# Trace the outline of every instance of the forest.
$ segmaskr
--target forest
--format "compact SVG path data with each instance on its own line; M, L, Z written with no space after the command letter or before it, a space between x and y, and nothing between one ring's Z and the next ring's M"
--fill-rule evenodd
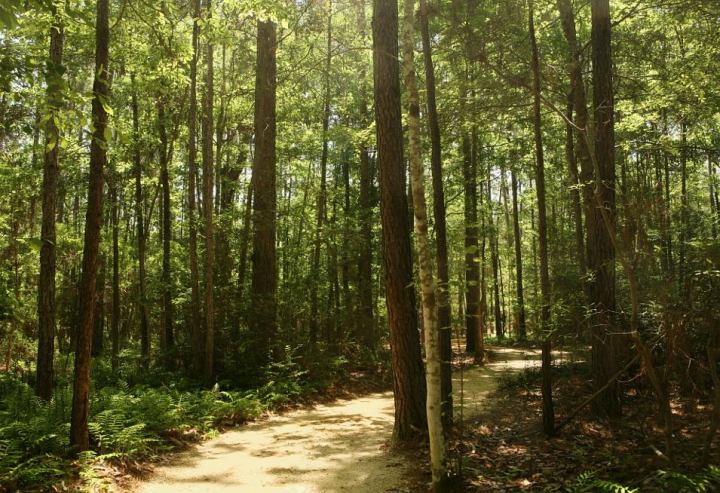
M0 0L0 491L237 491L379 492L386 491L710 492L720 490L720 192L720 13L714 0Z

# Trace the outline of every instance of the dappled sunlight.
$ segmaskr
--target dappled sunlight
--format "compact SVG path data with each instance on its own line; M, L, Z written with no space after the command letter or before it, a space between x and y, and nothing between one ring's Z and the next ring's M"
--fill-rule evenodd
M456 370L453 374L453 386L455 414L459 415L461 406L464 418L471 418L481 412L483 403L489 393L496 390L499 376L520 372L528 369L540 367L541 363L541 353L540 349L522 348L488 347L486 351L487 362L482 367L476 366ZM554 357L568 357L565 352L553 352Z
M239 491L328 492L342 491L365 492L382 492L399 486L406 471L403 461L386 448L392 432L394 410L392 393L386 392L347 401L341 401L307 410L300 410L248 425L236 431L229 432L173 459L168 465L159 467L150 481L139 486L138 491L146 493L161 492Z
M159 468L149 482L141 485L139 491L143 493L198 492L204 491L323 492L378 492L403 490L403 479L409 471L406 461L388 449L394 418L394 405L392 392L385 392L318 406L309 410L299 410L247 425L240 429L226 433L174 459L167 465ZM471 418L481 413L487 397L497 387L500 376L520 372L540 365L540 350L492 347L487 350L487 364L455 369L454 376L455 413L459 416L461 404L464 418ZM502 454L525 454L524 447L507 447Z

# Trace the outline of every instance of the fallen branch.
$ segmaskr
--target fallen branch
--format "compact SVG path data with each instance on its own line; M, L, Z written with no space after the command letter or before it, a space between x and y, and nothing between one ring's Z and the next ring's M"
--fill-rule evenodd
M613 375L607 382L607 383L584 401L577 407L562 421L555 427L555 434L557 432L571 421L574 417L578 415L580 411L597 398L601 394L626 371L639 360L641 354L637 354L620 370Z

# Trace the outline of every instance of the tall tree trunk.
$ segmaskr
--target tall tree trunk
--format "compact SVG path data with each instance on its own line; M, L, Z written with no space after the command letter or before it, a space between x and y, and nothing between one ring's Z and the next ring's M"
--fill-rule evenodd
M133 142L133 171L135 183L135 208L137 235L138 286L138 307L140 323L141 357L141 363L143 367L148 368L150 344L146 294L146 273L145 260L146 243L142 183L142 168L140 142L139 117L139 112L135 74L131 72L132 100Z
M501 312L499 288L499 268L498 235L496 223L494 217L492 198L492 186L491 175L488 171L487 192L488 215L489 229L489 235L491 254L491 260L493 275L493 296L494 300L493 311L496 339L502 339L504 335L504 330Z
M358 321L357 325L358 339L365 351L374 354L376 347L372 269L373 247L373 235L372 231L374 220L373 210L375 203L375 194L373 188L374 171L370 159L367 142L361 142L359 152L359 191L358 204L359 228L358 277ZM360 112L363 125L368 127L368 99L365 69L363 65L360 74ZM361 38L364 45L368 40L365 9L365 2L361 0L358 4L358 21Z
M214 227L213 216L214 212L213 199L214 180L213 161L213 107L214 103L213 86L214 73L213 68L213 42L207 39L205 58L206 69L205 90L203 101L202 130L203 190L203 208L205 241L204 290L205 318L205 355L203 376L206 386L212 385L214 377L214 319L215 315L214 304ZM212 16L212 1L207 0L206 5L208 21Z
M427 387L426 406L432 477L431 489L438 492L446 481L445 443L443 431L442 408L442 355L440 340L435 283L433 276L432 257L429 238L420 134L420 121L419 98L414 65L414 0L404 0L402 40L404 84L407 92L408 140L408 152L414 209L415 237L420 279L424 326L426 363L426 383Z
M688 236L689 198L687 188L687 162L688 158L687 154L687 125L684 119L681 123L681 147L680 151L681 179L681 197L680 220L680 229L678 251L679 249L678 264L678 287L680 293L688 294L689 290L686 284L687 275L686 258L686 252Z
M718 219L720 212L720 204L717 203L716 196L716 192L717 186L715 182L715 167L713 162L711 153L709 151L707 155L708 171L708 187L711 217L710 218L712 235L717 241L718 235Z
M162 340L163 359L166 367L172 369L174 356L174 318L172 300L171 246L172 236L172 221L169 170L169 157L167 127L167 118L165 110L165 103L161 97L157 103L160 144L160 177L162 192L162 248L163 252L162 263L162 293L163 297L162 324L163 333Z
M412 278L412 264L404 163L398 55L398 18L397 3L393 0L374 0L373 23L373 59L377 154L380 182L381 216L382 221L386 300L390 330L390 340L395 408L394 439L399 442L409 441L416 437L417 431L426 427L425 388L415 305L415 293Z
M616 371L615 351L613 334L615 323L614 317L615 305L615 250L609 228L604 224L602 213L606 213L610 225L615 228L615 172L613 88L611 41L611 26L609 0L591 0L592 32L592 67L593 85L595 172L595 193L594 212L587 217L588 240L588 267L593 276L589 284L589 299L594 308L591 319L593 380L596 389L601 389ZM621 415L618 385L612 382L595 402L596 410L613 417Z
M541 80L539 56L534 23L534 0L528 0L529 12L529 33L532 52L534 130L536 157L536 190L538 206L538 229L540 264L540 285L542 302L541 311L541 331L543 339L542 348L542 391L543 413L543 430L548 437L554 435L554 410L552 397L551 352L550 321L551 298L548 259L548 243L544 167L544 155L542 134L541 109Z
M277 308L276 303L277 269L275 235L276 231L276 50L276 25L270 21L258 21L256 81L255 90L255 150L253 174L253 224L254 228L253 245L253 268L251 290L251 314L250 321L251 341L250 348L251 362L258 370L269 361L270 345L277 329Z
M118 200L119 178L119 173L114 172L111 193L112 204L111 209L112 245L112 309L111 332L111 363L113 371L116 371L118 367L119 349L120 343L119 336L120 314L119 263L119 207Z
M235 327L236 335L239 335L240 312L244 306L244 291L246 278L248 251L251 235L252 201L253 192L252 179L247 184L245 199L245 209L243 215L243 223L239 257L237 294L237 308L239 313L236 317L236 323Z
M318 317L318 299L321 246L325 235L324 226L327 219L327 172L328 150L328 134L330 114L330 74L332 30L332 0L328 0L327 25L327 37L325 63L325 87L323 104L322 147L320 165L320 187L317 199L317 209L316 228L314 241L312 267L310 274L311 291L310 296L309 345L310 352L314 352L316 348L319 324Z
M90 167L81 279L79 286L79 311L73 387L73 400L71 416L70 443L75 452L87 451L89 447L89 438L88 425L91 355L95 301L95 287L97 272L97 263L103 211L103 173L107 161L105 136L108 120L108 114L105 107L108 103L110 92L110 80L108 68L109 54L109 0L98 0L97 5L96 32L95 75L93 87L92 112L93 132L90 147Z
M665 201L664 214L665 246L665 251L667 267L666 276L670 279L674 278L675 272L673 257L672 238L672 219L671 212L670 189L670 174L669 159L667 153L664 153L664 185Z
M582 68L582 48L578 46L576 31L574 11L570 0L557 0L557 4L565 37L568 44L569 60L568 74L570 79L570 91L568 97L567 117L569 121L574 116L573 126L568 120L566 130L567 134L566 150L569 169L570 186L580 185L582 192L583 204L588 218L594 214L594 201L591 182L594 174L592 160L591 134L588 125L588 116L586 96ZM585 279L587 272L586 247L584 239L580 201L580 191L576 188L571 188L575 223L575 237L578 262L581 274ZM578 173L578 160L580 164L580 170ZM584 281L583 286L587 289L587 285Z
M422 42L429 130L431 145L431 165L433 196L433 213L436 244L436 258L438 273L438 322L440 331L442 398L442 406L443 424L447 430L452 424L452 370L451 366L452 352L451 342L452 334L452 312L449 293L449 274L445 195L444 191L441 146L441 138L436 98L436 87L428 18L429 10L426 0L420 0L419 22Z
M56 317L55 290L56 262L56 211L58 191L60 135L55 116L63 106L62 63L64 36L64 29L61 17L55 12L56 16L50 29L50 42L49 59L46 76L47 90L46 98L50 116L45 126L45 138L42 197L42 215L40 261L40 272L38 284L38 344L36 394L43 399L48 400L53 396L54 382L54 371L53 366Z
M190 324L191 346L193 350L193 366L196 372L200 372L203 365L204 345L202 334L200 311L200 299L199 276L197 246L196 184L197 170L197 71L199 52L199 34L200 0L193 0L192 57L190 63L190 97L188 113L188 161L187 190L190 278L191 289L190 312Z
M525 314L523 277L521 238L518 199L518 182L515 170L511 170L512 203L513 217L514 240L516 279L517 305L518 315L518 337L523 340L527 337Z
M462 140L464 197L465 244L465 289L466 299L465 304L466 308L465 315L466 352L473 353L476 349L477 325L479 321L479 303L480 299L479 282L479 261L477 206L477 170L471 155L471 143L469 131L463 131Z

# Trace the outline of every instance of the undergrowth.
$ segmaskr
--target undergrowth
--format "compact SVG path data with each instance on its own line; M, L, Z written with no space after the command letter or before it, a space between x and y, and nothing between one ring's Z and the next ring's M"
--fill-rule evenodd
M112 378L103 361L97 361L94 371L96 385L91 394L91 413L89 423L91 451L74 458L69 453L69 429L72 394L69 382L57 388L52 401L46 402L36 397L31 386L12 375L0 373L0 491L37 491L46 490L66 479L79 478L81 485L91 490L103 489L104 479L96 473L99 465L107 461L117 462L146 459L184 444L215 433L222 427L241 423L258 417L267 410L283 407L321 389L327 383L308 380L308 371L300 368L293 356L271 366L267 372L269 379L260 387L248 390L223 390L217 385L209 390L202 390L176 376L163 380L172 384L155 386L144 383L129 384L128 380L138 380L136 375L121 374ZM344 365L343 361L334 361L330 372L339 372ZM146 381L154 383L160 379L151 370Z

